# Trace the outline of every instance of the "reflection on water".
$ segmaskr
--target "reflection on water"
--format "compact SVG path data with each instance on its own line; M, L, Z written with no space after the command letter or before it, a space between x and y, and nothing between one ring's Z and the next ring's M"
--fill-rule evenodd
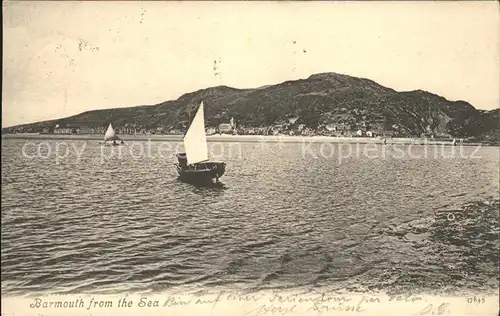
M450 158L374 158L353 156L341 161L304 155L300 144L242 144L238 157L228 155L221 157L228 165L220 185L201 187L179 182L172 158L112 156L103 160L100 147L93 141L74 141L75 148L86 148L80 160L72 153L57 162L51 158L26 158L21 155L23 140L2 140L2 294L110 292L123 291L146 292L174 289L224 288L247 289L298 287L322 287L352 291L429 291L494 290L498 288L497 266L498 262L498 202L498 148L480 148L480 159ZM319 143L310 147L318 153ZM154 152L160 144L152 142Z
M208 195L219 194L223 192L223 191L227 189L227 186L221 181L217 182L204 184L195 184L197 183L190 184L186 184L186 187L192 189L195 193L203 195ZM178 180L180 181L179 177Z

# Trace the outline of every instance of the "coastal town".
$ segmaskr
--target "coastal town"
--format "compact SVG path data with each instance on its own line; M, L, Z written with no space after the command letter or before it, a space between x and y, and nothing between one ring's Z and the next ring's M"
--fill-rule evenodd
M268 126L263 126L255 127L237 123L231 116L230 121L206 127L206 135L220 134L239 135L265 135L310 136L354 137L388 137L409 136L404 133L397 132L397 125L392 126L396 130L385 130L379 127L370 129L368 125L363 123L359 126L343 122L327 124L320 124L315 128L310 127L305 124L300 122L298 115ZM95 127L76 126L69 124L56 124L52 127L45 127L41 129L36 129L29 127L20 127L10 130L8 134L29 134L84 135L104 135L107 125ZM162 126L154 128L141 126L136 124L125 124L121 125L113 124L114 128L119 135L180 135L184 134L185 130L184 126L180 127ZM426 137L433 138L437 137L449 138L451 135L435 135L431 132L418 135L411 135L415 137Z
M207 135L219 134L242 135L279 135L302 136L314 136L318 135L327 136L369 137L384 136L395 136L398 134L391 131L382 131L378 132L366 129L351 130L346 126L337 127L333 125L320 126L316 129L305 126L305 124L280 124L263 127L247 127L229 123L222 123L216 126L210 126L206 128ZM84 135L100 135L104 134L107 126L91 127L82 127L67 125L61 126L56 124L53 128L43 128L40 132L29 128L19 128L12 131L11 134L37 133L42 134L46 134L69 135L73 134ZM115 129L118 134L125 135L183 135L184 129L159 127L155 128L147 128L126 124L123 126L115 126Z

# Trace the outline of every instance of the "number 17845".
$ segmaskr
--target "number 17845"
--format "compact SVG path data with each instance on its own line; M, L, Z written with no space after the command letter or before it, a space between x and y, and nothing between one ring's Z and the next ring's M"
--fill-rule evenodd
M475 303L480 304L485 303L485 297L480 297L474 296L472 297L468 297L467 299L467 303L471 303L469 304Z

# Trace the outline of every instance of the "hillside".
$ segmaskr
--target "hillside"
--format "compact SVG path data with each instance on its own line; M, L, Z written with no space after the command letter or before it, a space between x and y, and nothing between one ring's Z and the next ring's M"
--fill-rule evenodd
M404 136L411 137L425 135L432 135L438 137L472 137L485 140L497 139L499 135L499 110L486 112L477 110L470 104L464 101L450 101L437 95L420 90L405 92L401 92L382 86L371 80L333 73L314 74L306 79L291 81L255 89L237 89L225 86L213 87L185 94L176 100L168 101L155 105L90 111L66 118L11 127L2 129L2 133L51 131L56 125L75 129L94 128L103 128L111 122L118 129L140 131L164 132L185 130L189 119L189 110L204 100L206 123L207 127L214 127L233 118L243 133L259 127L263 130L272 128L282 133L291 133L306 129L315 134L322 133L349 135L359 130L366 131L370 130L378 134Z

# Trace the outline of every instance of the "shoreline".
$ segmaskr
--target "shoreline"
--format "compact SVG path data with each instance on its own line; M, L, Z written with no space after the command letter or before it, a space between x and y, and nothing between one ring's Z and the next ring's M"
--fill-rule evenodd
M306 142L317 143L333 143L370 144L382 144L384 139L364 137L346 137L324 136L311 136L269 135L232 135L221 134L217 135L207 135L207 142L217 141L224 142L260 142L264 141L271 142L296 143ZM85 134L76 134L70 135L66 134L62 135L58 134L3 134L1 139L18 139L73 140L90 140L103 141L103 135ZM451 140L433 140L421 138L386 138L386 144L411 145L439 145L452 146ZM182 141L183 135L149 135L141 134L139 135L121 135L120 137L125 141ZM500 144L493 144L485 142L465 142L461 144L457 143L457 146L480 146L499 147Z

